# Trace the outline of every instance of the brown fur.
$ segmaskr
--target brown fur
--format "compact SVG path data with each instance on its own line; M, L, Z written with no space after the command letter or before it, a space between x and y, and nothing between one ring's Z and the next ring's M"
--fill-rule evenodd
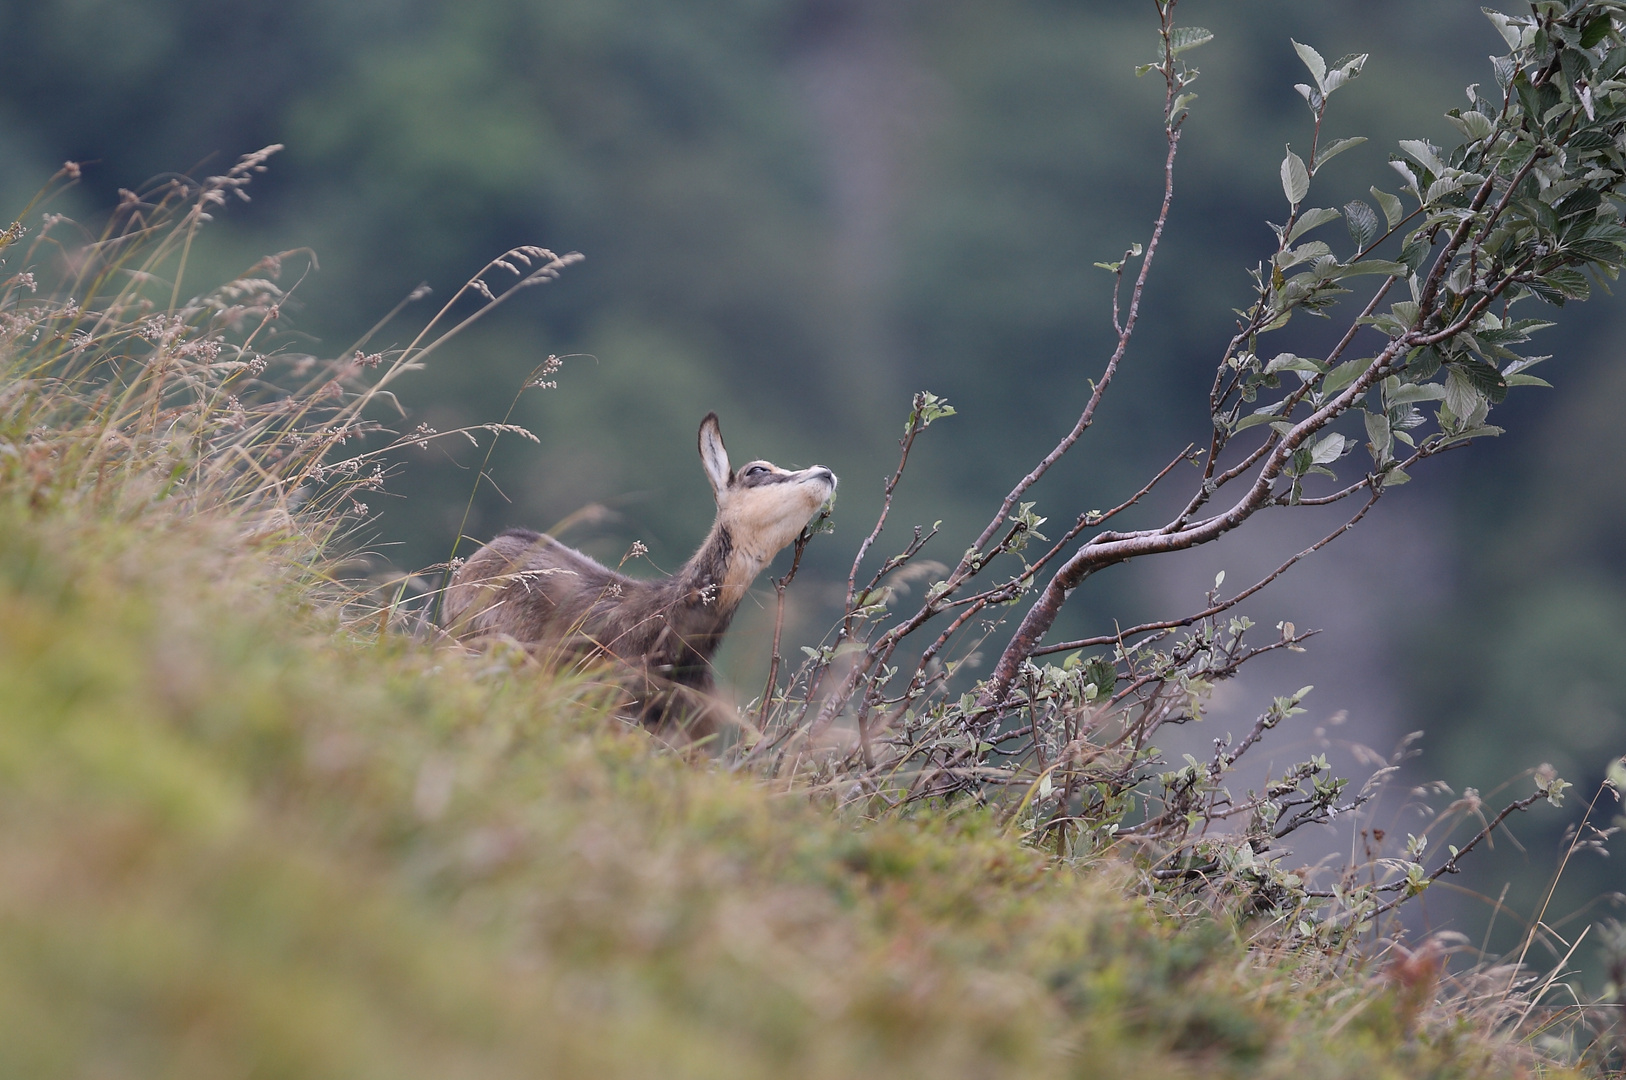
M709 414L700 426L700 453L719 508L715 523L698 551L673 576L655 580L630 578L545 535L522 529L507 530L475 553L455 574L443 600L446 626L461 637L504 635L529 645L545 659L560 663L587 658L609 659L631 676L629 687L642 720L660 727L688 721L691 734L706 734L718 728L708 697L712 687L710 662L746 591L764 566L791 541L835 489L835 476L822 466L791 473L765 462L750 462L736 472L730 468L715 414Z

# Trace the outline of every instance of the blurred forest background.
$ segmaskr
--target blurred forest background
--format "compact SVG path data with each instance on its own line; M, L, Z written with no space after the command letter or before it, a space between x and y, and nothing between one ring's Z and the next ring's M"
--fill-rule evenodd
M520 242L584 252L587 261L478 324L399 386L408 428L501 420L530 371L551 353L569 354L555 389L525 391L513 414L542 440L504 439L466 527L479 540L512 523L544 528L599 503L566 538L613 563L638 538L667 570L699 540L712 510L693 446L699 417L715 408L735 457L830 465L843 479L835 536L818 540L792 593L791 643L823 633L856 545L872 523L912 390L932 389L960 410L919 444L882 553L914 522L944 521L937 557L952 562L1009 486L1073 421L1110 349L1109 275L1091 266L1146 238L1161 189L1161 83L1131 73L1154 53L1152 4L1111 0L460 0L0 0L0 198L15 211L65 159L86 162L85 181L55 209L92 223L119 195L168 172L215 173L265 143L286 143L248 205L228 208L201 257L198 287L280 249L312 248L321 267L301 282L284 329L287 348L335 356L422 281L435 290L373 343L397 346L485 260ZM1221 692L1200 743L1248 721L1273 694L1317 684L1302 728L1282 733L1282 758L1319 739L1356 772L1359 742L1387 756L1409 731L1426 731L1405 787L1436 777L1499 801L1531 789L1523 771L1547 760L1578 787L1574 814L1531 816L1428 906L1432 924L1483 933L1492 900L1511 882L1491 947L1516 941L1552 879L1563 841L1626 739L1626 454L1619 452L1626 306L1602 296L1564 310L1543 343L1554 390L1522 390L1495 413L1508 435L1432 463L1353 534L1302 566L1247 611L1265 628L1284 618L1327 629L1305 656L1280 655ZM1304 78L1289 37L1334 57L1370 52L1366 73L1332 103L1329 134L1369 136L1317 179L1313 203L1335 206L1395 179L1383 163L1400 137L1456 141L1443 116L1470 82L1492 83L1487 55L1502 46L1475 0L1185 0L1181 17L1218 35L1191 59L1203 72L1177 171L1175 210L1126 367L1086 443L1037 490L1040 512L1059 520L1120 501L1187 442L1206 439L1207 381L1284 204L1277 170L1284 143L1308 146L1311 118L1291 86ZM1293 523L1208 551L1100 577L1061 633L1190 609L1221 568L1235 586L1313 537ZM447 448L409 460L376 506L376 551L408 569L445 559L485 448ZM1568 867L1549 918L1568 938L1610 909L1626 874L1585 852ZM766 598L731 641L724 668L747 698L765 671ZM1314 355L1326 327L1303 326L1298 351ZM1415 828L1394 799L1382 827ZM289 256L282 284L299 278L305 258Z

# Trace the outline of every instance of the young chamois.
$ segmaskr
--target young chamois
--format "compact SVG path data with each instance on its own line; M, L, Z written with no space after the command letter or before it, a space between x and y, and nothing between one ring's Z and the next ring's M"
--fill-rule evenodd
M506 634L552 661L606 658L632 676L628 684L641 720L659 728L682 723L693 737L718 730L708 694L712 687L710 662L744 595L762 569L793 540L834 491L837 477L823 465L792 472L759 459L732 471L716 415L708 413L699 428L699 454L718 506L715 522L698 551L671 577L651 580L627 577L546 535L523 529L508 529L478 551L455 574L446 591L443 608L446 627L463 638Z

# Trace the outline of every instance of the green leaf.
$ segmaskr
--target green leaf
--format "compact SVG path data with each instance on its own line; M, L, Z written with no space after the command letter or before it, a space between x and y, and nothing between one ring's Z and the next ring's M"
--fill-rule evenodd
M1423 197L1418 179L1411 164L1403 159L1399 158L1391 158L1388 163L1403 180L1403 190L1411 193L1422 203Z
M1494 124L1490 117L1478 111L1471 111L1464 113L1456 108L1444 115L1469 141L1477 141L1488 137L1494 130Z
M1339 433L1329 433L1316 442L1311 449L1311 462L1316 465L1327 465L1337 460L1343 453L1347 442L1346 437Z
M1506 398L1507 384L1503 375L1496 367L1488 362L1472 357L1453 358L1451 362L1453 369L1460 370L1463 376L1482 394L1493 404L1498 404Z
M1317 155L1312 173L1317 173L1330 159L1346 150L1362 144L1368 140L1364 137L1357 136L1335 140L1319 151Z
M1564 143L1565 150L1572 153L1585 152L1606 148L1613 145L1615 139L1606 131L1587 130L1578 132Z
M1615 78L1626 64L1626 46L1616 46L1610 50L1597 73L1601 79Z
M1261 328L1261 333L1267 333L1280 329L1289 322L1296 307L1286 306L1267 325Z
M1383 211L1386 219L1387 229L1392 230L1398 226L1406 217L1403 205L1399 198L1374 187L1369 190Z
M1282 470L1290 477L1303 477L1313 466L1310 455L1310 450L1306 447L1301 447L1293 453ZM1297 503L1301 488L1296 482L1293 486L1291 501Z
M1368 54L1358 54L1350 57L1338 67L1329 71L1322 86L1323 93L1329 96L1347 82L1359 76L1368 58Z
M1403 278L1408 276L1411 272L1409 267L1402 263L1377 259L1367 259L1343 267L1335 276L1339 278L1369 274L1384 274Z
M1547 202L1537 199L1521 199L1516 203L1521 209L1525 209L1531 217L1545 232L1556 233L1559 229L1559 222L1555 210Z
M1099 695L1110 695L1115 688L1117 680L1117 669L1113 662L1101 656L1091 658L1084 666L1082 676L1085 681L1096 686Z
M1330 208L1317 208L1308 210L1302 213L1287 238L1287 243L1291 244L1304 234L1324 224L1337 219L1341 216L1340 211Z
M1408 329L1392 314L1386 313L1377 316L1357 318L1357 324L1373 326L1386 335L1392 338L1398 337Z
M1444 404L1457 418L1466 420L1488 405L1484 395L1475 387L1470 379L1458 367L1453 367L1448 370L1447 378L1444 389Z
M1295 50L1310 72L1315 81L1318 88L1324 88L1327 69L1325 61L1319 52L1310 46L1299 43L1289 38Z
M1446 440L1446 445L1459 443L1478 438L1496 437L1504 433L1504 429L1491 425L1475 425L1457 433Z
M1411 383L1400 386L1395 392L1385 394L1385 402L1390 408L1423 401L1443 400L1445 396L1445 388L1438 383L1420 384Z
M1241 419L1233 430L1239 433L1252 427L1267 423L1278 419L1277 414L1283 405L1285 401L1277 401L1258 410L1248 416Z
M1590 294L1590 284L1582 272L1573 268L1562 267L1541 276L1541 280L1560 291L1567 299L1586 300Z
M1277 266L1282 269L1286 269L1302 263L1317 260L1331 255L1331 249L1323 241L1310 241L1296 248L1289 249L1281 253L1277 260Z
M1432 205L1445 196L1460 189L1465 181L1461 178L1438 179L1430 184L1424 195L1423 201L1427 204Z
M1205 28L1194 27L1177 27L1172 30L1170 36L1170 51L1175 55L1207 43L1214 39L1214 34Z
M1264 374L1269 375L1284 371L1292 371L1319 374L1327 370L1323 362L1283 352L1268 362L1264 369Z
M1515 373L1504 377L1507 386L1535 386L1547 388L1551 388L1552 384L1541 378L1531 375Z
M920 391L915 396L910 415L906 421L905 432L906 437L918 425L918 430L923 430L936 420L956 415L957 410L940 397L928 391Z
M1442 176L1446 167L1438 156L1438 150L1425 140L1400 140L1398 144L1407 154L1422 165L1437 178Z
M1291 205L1296 206L1303 200L1308 191L1310 178L1304 162L1289 148L1281 164L1281 177L1284 192Z
M1325 378L1322 385L1322 394L1327 395L1336 394L1357 380L1371 365L1376 357L1366 357L1345 362L1332 369Z
M1386 414L1369 412L1364 413L1365 426L1372 451L1374 462L1380 466L1389 459L1393 440L1392 439L1390 423Z
M1580 44L1583 49L1589 49L1593 48L1605 39L1613 28L1612 20L1608 14L1599 14L1587 23L1582 33Z
M1344 215L1349 232L1358 252L1364 250L1378 235L1379 227L1376 213L1366 202L1354 200L1344 206Z
M1493 24L1512 50L1520 49L1523 39L1523 28L1515 23L1505 14L1488 8L1482 8L1482 12Z
M1519 99L1521 107L1531 123L1539 125L1541 115L1543 111L1536 91L1523 71L1519 71L1514 77L1513 87Z
M1551 358L1551 354L1524 358L1508 364L1503 370L1504 376L1510 376L1527 370ZM1535 328L1540 329L1548 328L1553 324L1547 323L1541 323ZM1515 327L1522 330L1526 329L1522 324L1515 324Z
M1418 230L1402 247L1400 262L1405 264L1411 273L1417 273L1431 250L1431 244L1426 230Z

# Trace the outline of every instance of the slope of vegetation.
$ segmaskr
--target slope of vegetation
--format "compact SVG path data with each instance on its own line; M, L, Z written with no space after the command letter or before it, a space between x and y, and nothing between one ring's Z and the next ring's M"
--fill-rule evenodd
M371 394L422 353L319 362L265 350L281 304L275 262L184 302L184 262L198 224L260 165L254 158L194 190L174 185L124 206L98 240L55 248L45 221L0 279L0 1009L0 1075L37 1077L978 1076L1493 1077L1548 1067L1502 1025L1507 998L1443 994L1428 960L1381 964L1276 945L1243 910L1149 895L1128 862L1057 859L1023 844L995 814L961 805L868 821L827 807L812 793L680 758L611 718L593 679L538 673L518 651L471 653L414 639L337 583L327 544L371 482L372 451L342 455L382 433L363 419ZM30 269L65 264L63 292L40 291ZM509 257L547 274L552 254L525 248Z
M132 488L32 507L15 468L5 478L0 530L0 1074L19 1076L707 1076L998 1075L1497 1076L1518 1073L1521 1056L1472 1018L1424 1006L1433 982L1333 973L1324 959L1248 949L1249 926L1205 911L1172 912L1139 899L1122 867L1057 865L975 812L860 825L823 811L806 797L679 760L595 708L591 684L540 677L503 660L346 631L287 543L251 539L230 515L188 513Z

